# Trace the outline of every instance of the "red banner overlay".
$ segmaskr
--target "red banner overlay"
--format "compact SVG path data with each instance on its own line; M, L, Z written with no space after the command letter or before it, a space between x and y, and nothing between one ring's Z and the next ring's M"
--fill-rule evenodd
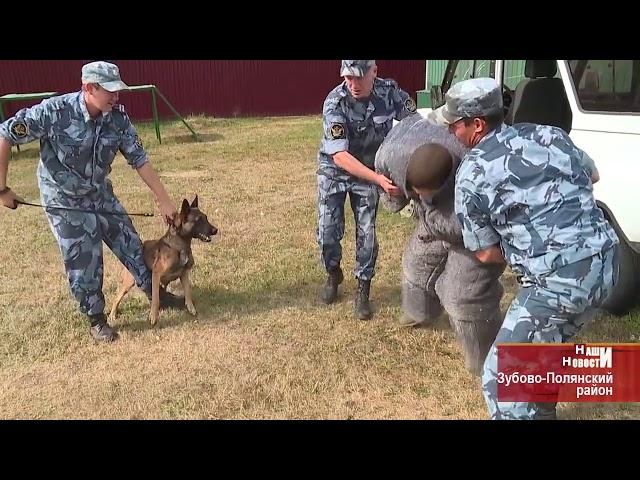
M498 344L498 401L547 402L640 402L640 344Z

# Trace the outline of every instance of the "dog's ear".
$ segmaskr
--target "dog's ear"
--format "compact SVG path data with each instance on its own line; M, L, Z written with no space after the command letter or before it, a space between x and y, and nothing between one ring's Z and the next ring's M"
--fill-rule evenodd
M198 196L197 193L192 203L191 204L191 208L198 208Z
M188 201L185 199L183 199L180 215L185 219L186 219L190 210L190 207Z

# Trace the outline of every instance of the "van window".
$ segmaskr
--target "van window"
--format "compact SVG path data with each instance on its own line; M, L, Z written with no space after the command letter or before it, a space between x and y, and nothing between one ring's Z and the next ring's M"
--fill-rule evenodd
M576 90L579 103L582 109L586 111L603 112L619 112L640 113L640 60L569 60L569 66L574 88Z
M524 75L525 60L504 60L503 79L503 84L507 86L510 90L514 90L520 81L525 78Z

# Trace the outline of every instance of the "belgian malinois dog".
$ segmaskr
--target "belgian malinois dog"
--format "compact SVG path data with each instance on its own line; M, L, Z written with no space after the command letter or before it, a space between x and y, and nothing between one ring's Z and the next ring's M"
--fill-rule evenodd
M145 263L152 273L152 291L151 308L149 318L151 325L155 326L158 320L160 305L160 288L165 289L169 283L179 278L184 291L186 308L194 316L198 314L193 303L191 286L189 274L194 262L191 247L191 241L195 238L205 242L210 242L212 237L218 233L218 229L208 221L207 215L200 211L198 207L198 195L190 205L184 198L179 214L175 215L164 236L158 240L150 240L143 242L143 254ZM135 284L135 280L129 271L123 266L120 286L110 313L110 320L115 320L117 313L117 309L123 298Z

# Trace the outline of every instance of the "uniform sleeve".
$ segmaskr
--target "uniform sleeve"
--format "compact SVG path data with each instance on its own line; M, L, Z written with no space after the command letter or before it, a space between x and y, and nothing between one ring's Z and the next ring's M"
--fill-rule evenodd
M393 102L395 109L395 119L399 121L412 114L416 113L417 109L416 104L409 94L397 86L392 90Z
M542 126L537 126L534 139L545 146L550 144L562 152L572 157L577 158L579 164L587 173L591 178L594 173L598 173L594 160L585 152L576 146L568 134L558 127ZM545 134L551 139L545 139Z
M594 161L587 153L576 147L581 164L590 177L592 177L594 173L598 173L598 171Z
M500 243L500 236L492 226L489 208L489 197L478 186L480 175L473 175L474 164L468 161L466 165L461 166L456 176L455 193L455 211L462 228L462 234L465 247L471 251L483 250Z
M325 100L323 107L323 136L321 150L329 155L332 155L341 151L347 151L349 147L349 142L346 116L340 107L340 98L332 95Z
M148 157L144 149L141 141L136 131L127 114L123 111L125 126L123 130L120 147L120 151L132 168L138 169L148 162Z
M0 124L0 136L8 141L12 146L31 142L45 136L49 130L51 122L51 116L49 111L48 104L43 102L32 107L19 110L13 117Z

